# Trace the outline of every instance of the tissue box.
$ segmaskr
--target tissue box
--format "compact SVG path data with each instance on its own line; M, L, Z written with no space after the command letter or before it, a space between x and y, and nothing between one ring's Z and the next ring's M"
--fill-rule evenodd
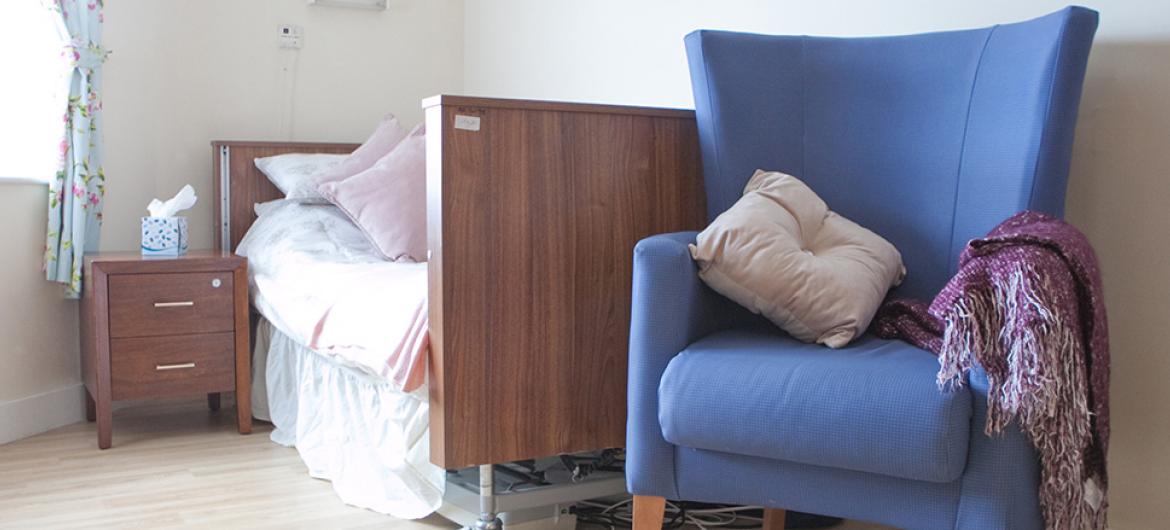
M188 248L188 226L186 217L142 217L141 254L149 256L178 256L184 254Z

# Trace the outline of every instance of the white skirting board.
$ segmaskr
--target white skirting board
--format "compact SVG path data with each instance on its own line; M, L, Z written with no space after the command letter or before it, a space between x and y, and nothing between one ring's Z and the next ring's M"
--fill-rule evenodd
M6 402L0 402L0 444L4 444L85 420L84 387L83 383L75 383L58 389Z

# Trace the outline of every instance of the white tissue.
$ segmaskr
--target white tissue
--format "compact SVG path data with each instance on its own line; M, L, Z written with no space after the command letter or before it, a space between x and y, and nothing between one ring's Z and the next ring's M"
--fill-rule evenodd
M151 201L147 207L149 213L149 217L173 217L179 212L191 208L197 202L197 198L193 189L190 185L185 185L174 197L164 202L156 198Z

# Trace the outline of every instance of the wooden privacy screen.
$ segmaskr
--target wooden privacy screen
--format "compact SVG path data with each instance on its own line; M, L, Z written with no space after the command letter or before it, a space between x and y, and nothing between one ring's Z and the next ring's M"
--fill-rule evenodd
M430 368L431 460L447 469L625 445L627 359L633 250L637 241L652 234L702 228L705 218L697 135L692 111L441 96L426 100L431 356Z
M255 220L254 204L282 198L282 194L254 164L254 159L289 153L315 153L346 154L357 148L358 144L332 143L236 141L213 141L214 195L214 218L217 224L214 234L214 248L233 251Z

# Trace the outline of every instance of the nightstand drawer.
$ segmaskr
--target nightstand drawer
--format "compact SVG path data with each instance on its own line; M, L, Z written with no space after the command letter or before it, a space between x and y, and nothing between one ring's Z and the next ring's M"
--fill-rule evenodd
M233 276L231 272L204 273L132 274L109 276L109 322L110 336L114 338L154 336L232 331L234 327Z
M209 334L111 339L111 382L113 400L178 396L233 390L234 384L234 333L215 333Z

